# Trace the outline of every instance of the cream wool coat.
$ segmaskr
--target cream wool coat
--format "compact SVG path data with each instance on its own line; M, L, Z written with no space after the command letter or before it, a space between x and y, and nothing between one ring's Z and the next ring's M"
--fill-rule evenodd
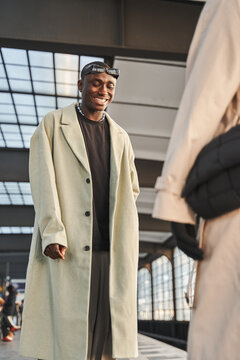
M92 186L86 181L91 175L84 141L75 110L75 104L66 108L49 113L37 128L31 140L30 161L30 180L36 216L27 274L27 281L20 349L21 354L28 357L51 360L85 360L87 352L89 295L91 272L91 251L85 251L83 247L92 243L92 216L85 216L86 211L92 212ZM111 140L110 179L110 301L112 328L113 358L137 357L137 320L136 295L138 252L138 217L135 202L139 190L132 149L129 138L125 131L106 114L109 123ZM46 246L53 243L58 243L67 247L65 260L53 260L42 254Z
M162 174L157 180L156 184L157 194L153 214L157 218L191 224L195 223L195 216L185 201L181 197L181 192L189 171L201 149L214 137L239 123L240 91L240 0L208 0L201 14L190 49L187 64L186 85L175 123ZM204 259L198 266L196 286L195 305L190 326L188 345L188 360L239 360L240 348L240 263L239 259L240 249L240 210L236 210L213 220L202 222L200 242L205 254Z

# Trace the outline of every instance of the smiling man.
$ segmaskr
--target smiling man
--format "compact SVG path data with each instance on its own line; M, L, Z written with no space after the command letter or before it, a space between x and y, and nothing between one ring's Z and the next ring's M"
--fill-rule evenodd
M137 356L137 323L136 294L138 251L138 217L135 203L139 190L132 149L129 138L125 131L112 120L105 110L113 99L119 71L99 61L87 65L83 68L78 86L82 96L81 104L74 104L46 115L32 137L30 152L30 180L36 216L28 269L25 301L21 339L21 354L32 358L54 360L73 360L126 358Z

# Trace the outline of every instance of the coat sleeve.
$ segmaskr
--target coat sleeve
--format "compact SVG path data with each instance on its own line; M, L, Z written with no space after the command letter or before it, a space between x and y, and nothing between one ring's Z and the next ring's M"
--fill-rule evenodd
M41 235L42 243L42 253L48 245L56 243L67 247L67 240L64 226L61 220L61 213L56 182L55 177L55 173L52 152L53 126L54 122L53 115L49 114L42 121L36 130L31 140L30 151L30 158L29 167L31 188L35 211L36 221Z
M135 201L136 201L138 196L140 192L139 186L138 177L135 165L135 157L130 140L127 134L128 149L130 170L130 172L132 185L132 189Z
M195 223L195 216L181 195L186 178L199 152L215 135L228 105L239 88L240 80L240 51L239 40L240 18L240 0L209 0L205 6L198 23L190 49L187 65L187 81L174 126L162 174L157 180L155 185L157 192L153 213L153 217L186 223Z

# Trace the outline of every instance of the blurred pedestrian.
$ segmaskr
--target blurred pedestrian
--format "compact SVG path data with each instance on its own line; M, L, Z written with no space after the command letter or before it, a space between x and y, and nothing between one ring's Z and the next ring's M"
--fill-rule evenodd
M9 320L7 315L3 313L3 309L5 301L3 300L5 299L0 298L0 326L2 334L2 341L7 342L11 342L13 339L13 334L11 331L12 325Z
M16 298L17 294L16 290L14 286L10 284L7 288L8 295L4 304L3 309L3 314L5 314L7 316L8 320L11 324L11 331L16 331L20 329L20 328L21 327L14 323L14 317L16 314Z

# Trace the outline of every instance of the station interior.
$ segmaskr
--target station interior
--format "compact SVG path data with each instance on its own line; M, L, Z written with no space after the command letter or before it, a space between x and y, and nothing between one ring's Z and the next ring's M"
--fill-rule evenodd
M138 312L139 347L141 359L186 359L187 337L195 278L195 263L178 249L168 222L152 218L152 214L156 191L154 187L157 178L161 173L174 122L184 88L186 63L189 48L204 1L186 0L72 0L32 1L2 0L0 7L0 202L0 293L3 297L8 282L17 285L19 301L24 299L25 280L34 221L34 210L29 181L28 166L30 139L37 126L46 113L81 100L77 85L81 70L90 61L104 61L121 71L117 84L115 98L106 111L129 134L133 147L140 186L140 193L137 203L139 218ZM18 354L19 332L11 344L0 344L0 359L23 359Z

